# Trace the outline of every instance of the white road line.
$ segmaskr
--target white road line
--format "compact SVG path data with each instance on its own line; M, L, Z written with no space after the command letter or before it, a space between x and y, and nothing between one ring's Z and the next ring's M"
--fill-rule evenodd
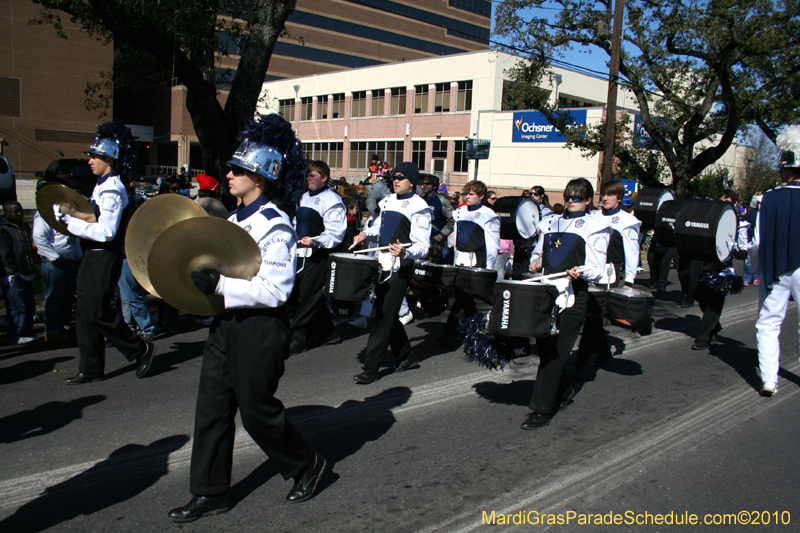
M293 422L302 433L312 435L361 422L377 415L384 419L390 411L396 421L412 419L422 410L475 394L472 385L489 380L503 384L526 377L535 377L538 365L530 363L522 367L515 367L505 372L489 372L485 370L477 370L468 374L412 388L411 397L402 405L392 408L397 403L390 397L376 403L365 404L357 403L352 407L339 408L333 416L329 413L314 414L292 418ZM102 459L68 466L0 482L0 509L15 508L35 498L45 490L85 472L106 460ZM111 461L98 468L85 482L86 487L112 479L118 480L139 476L157 467L163 468L163 455L157 450L149 450L119 461ZM697 326L691 325L673 331L657 330L651 336L625 338L627 346L622 356L628 358L659 344L684 338L676 336L676 332L692 329ZM722 319L723 326L731 326L752 319L755 311L751 303L725 310ZM168 466L170 472L187 467L191 457L192 441L169 455ZM236 433L235 448L239 453L250 449L259 450L255 444L241 427Z

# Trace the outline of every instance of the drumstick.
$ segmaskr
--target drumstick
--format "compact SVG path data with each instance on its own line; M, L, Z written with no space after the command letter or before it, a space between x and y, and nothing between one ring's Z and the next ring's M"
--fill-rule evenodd
M562 272L560 273L556 273L548 275L545 275L534 278L530 278L522 281L529 282L536 282L547 279L552 279L568 275L567 272ZM591 270L591 267L585 266L581 266L577 268L579 273Z
M365 253L378 251L387 250L391 247L389 246L383 246L385 247L380 247L374 248L355 251L353 252L354 254L361 253ZM406 244L402 244L399 246L405 247L409 247L413 244L411 243L404 243Z

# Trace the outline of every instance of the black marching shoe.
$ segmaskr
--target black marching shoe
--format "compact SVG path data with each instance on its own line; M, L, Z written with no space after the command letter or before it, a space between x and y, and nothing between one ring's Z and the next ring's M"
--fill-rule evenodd
M560 411L565 411L569 406L577 391L571 386L569 386L563 395L560 403L558 409Z
M402 362L401 361L394 372L402 372L420 367L418 359L415 353L411 352Z
M704 341L696 340L692 347L690 348L693 350L708 350L710 346L710 343Z
M531 413L527 415L525 421L521 424L521 428L525 430L533 430L541 428L548 425L553 415L549 415L540 413Z
M82 372L71 377L65 378L65 383L70 384L85 384L91 382L98 382L104 380L104 374L87 374Z
M342 342L337 330L334 330L327 335L319 341L318 347L322 347L334 344L338 344Z
M377 371L369 370L364 370L361 374L355 375L353 379L358 383L363 384L370 384L380 379L380 375Z
M289 351L290 349L290 355L295 355L306 352L308 348L306 344L300 341L295 339L290 342Z
M310 467L303 473L295 477L294 485L286 497L289 502L296 503L305 501L309 499L313 496L325 470L327 465L326 459L316 452L314 461Z
M177 523L191 522L203 517L227 512L230 508L230 502L228 493L216 496L210 496L194 495L190 501L185 505L172 510L167 514L171 520Z
M149 372L152 366L153 357L156 351L156 346L152 343L148 342L146 345L146 349L144 353L136 359L137 367L135 374L137 378L142 378Z

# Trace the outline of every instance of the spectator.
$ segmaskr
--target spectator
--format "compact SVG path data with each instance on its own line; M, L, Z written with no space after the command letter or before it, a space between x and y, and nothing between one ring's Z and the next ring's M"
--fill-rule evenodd
M36 277L35 268L35 256L30 228L24 221L24 213L20 202L10 200L3 204L4 216L0 218L0 255L3 264L2 283L6 298L6 309L9 332L7 341L12 344L26 344L38 340L33 334L33 321L35 310L32 281Z
M484 203L484 205L493 209L494 204L497 200L497 195L496 191L490 190L487 193Z
M348 184L346 177L340 177L338 181L339 185L342 186L347 186Z
M564 210L564 205L560 203L558 203L553 206L552 205L552 210L553 214L558 215L559 215L563 214Z
M157 173L158 177L157 188L159 188L160 189L162 185L167 178L167 174L164 168L160 166Z
M356 199L352 197L343 197L342 200L346 209L347 228L341 246L342 251L347 251L353 243L353 237L362 232L358 203Z
M439 179L432 175L423 175L422 182L422 197L430 207L432 214L430 237L430 247L427 259L438 264L446 264L449 254L449 249L447 245L447 237L452 233L454 225L452 204L446 196L438 192Z
M79 240L54 231L38 212L34 215L33 226L33 241L41 258L41 271L45 284L44 294L45 300L45 341L65 341L73 335L65 328L69 325L75 294L75 284L78 260L83 256Z
M206 210L209 215L227 219L229 211L222 202L219 195L219 183L214 177L201 173L196 176L198 182L199 188L195 202Z

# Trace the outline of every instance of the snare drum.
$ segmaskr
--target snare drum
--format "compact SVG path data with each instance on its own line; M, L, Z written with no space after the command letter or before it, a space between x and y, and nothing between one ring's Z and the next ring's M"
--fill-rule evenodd
M675 225L675 248L682 257L702 261L716 263L724 263L731 259L736 248L736 242L738 234L738 215L733 205L727 202L698 199L691 199L685 201L677 217Z
M649 187L641 190L637 195L633 208L634 216L641 221L641 231L646 231L654 229L658 211L664 202L676 199L673 193L670 189L658 187Z
M489 304L493 304L493 291L497 278L497 273L495 270L461 267L456 279L455 288L460 290L471 296L482 300Z
M422 286L426 287L433 286L452 289L455 285L457 277L459 272L459 268L452 265L443 265L434 263L427 261L415 260L413 266L411 280Z
M490 332L496 335L504 335L514 337L542 337L550 335L553 323L557 315L555 304L558 291L555 287L541 283L518 281L497 281L494 287L493 309L490 316L489 325Z
M606 316L613 325L629 328L646 336L652 332L652 322L651 318L655 300L654 296L648 291L626 287L608 289L606 299Z
M353 301L363 301L372 298L374 285L378 274L378 260L361 254L334 253L329 256L329 269L324 291L325 296L338 300Z
M501 239L518 240L529 239L535 235L541 216L540 204L529 198L510 196L498 199L492 207L499 217L501 225L500 234Z

